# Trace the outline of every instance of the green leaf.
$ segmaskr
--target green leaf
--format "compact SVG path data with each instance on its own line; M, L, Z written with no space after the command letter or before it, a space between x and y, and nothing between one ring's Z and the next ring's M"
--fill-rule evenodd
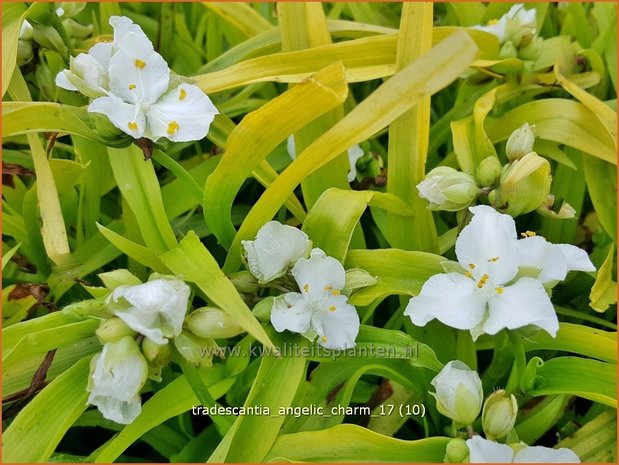
M617 433L616 429L617 419L616 411L607 410L599 415L594 419L583 426L575 433L559 442L556 447L559 448L565 447L570 449L576 453L580 459L582 463L612 463L616 462L617 454Z
M617 283L613 279L613 263L615 255L614 244L611 244L606 258L598 271L596 279L593 285L589 296L591 308L598 312L603 312L607 310L610 305L617 303Z
M411 208L402 200L393 194L383 193L375 191L354 191L331 188L322 194L308 214L302 228L312 240L314 246L322 248L327 254L343 262L345 258L354 230L363 213L369 205L387 210L397 215L408 216L412 214Z
M18 40L21 24L27 12L27 8L25 4L16 2L3 5L2 12L2 96L4 96L7 90L16 65L18 45Z
M575 357L559 357L544 361L538 357L533 357L529 362L521 381L521 387L525 393L535 396L562 394L575 395L616 408L617 404L617 368L616 364Z
M97 223L97 226L102 235L115 247L120 251L141 264L161 273L166 273L167 270L159 259L159 253L149 248L136 243L130 240L118 233Z
M436 437L412 441L406 441L385 436L355 425L339 425L325 430L282 435L277 440L265 459L267 461L333 462L357 462L361 461L376 462L443 462L446 446L450 439L446 437Z
M90 357L86 357L78 362L43 389L18 415L5 432L3 436L3 460L7 462L46 462L50 457L66 432L87 407L86 403L88 395L86 388L89 372Z
M601 160L585 157L583 160L585 178L589 194L600 223L604 229L616 244L617 238L617 196L611 193L616 192L617 186L617 175L615 167Z
M409 65L383 84L332 128L303 151L296 159L269 187L250 211L238 232L228 254L224 269L228 271L236 270L240 262L240 240L253 238L261 226L272 218L284 201L305 176L327 163L348 148L368 138L382 129L403 113L417 104L424 96L433 94L453 81L473 60L477 50L475 45L465 33L456 33L441 42L425 55ZM372 119L366 116L373 115Z
M213 257L192 230L181 242L179 246L165 253L159 257L161 261L166 266L174 273L182 275L185 280L194 283L220 308L231 315L237 323L267 347L274 347L263 328L247 306L232 283L224 274Z
M556 424L561 418L570 405L571 401L574 397L566 395L558 395L554 396L547 396L538 402L538 399L533 399L536 403L530 408L522 409L519 413L518 424L514 427L519 439L527 444L533 444Z

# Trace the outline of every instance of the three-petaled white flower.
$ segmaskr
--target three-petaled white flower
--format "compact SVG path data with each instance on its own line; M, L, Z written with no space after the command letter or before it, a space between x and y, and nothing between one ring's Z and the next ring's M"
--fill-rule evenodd
M157 344L166 344L168 339L180 334L187 309L190 289L182 280L172 277L159 276L154 274L148 282L137 285L123 285L116 288L108 298L107 304L111 311L131 328Z
M456 254L462 272L451 272L434 275L425 282L419 295L411 298L405 312L417 326L423 326L433 319L437 319L447 325L458 329L469 330L475 339L482 333L495 334L504 328L515 329L530 325L538 326L554 337L558 329L558 320L544 284L549 287L566 276L570 270L595 271L585 251L571 245L562 244L558 245L548 243L542 238L528 237L518 241L514 221L511 216L499 213L487 206L470 207L474 217L462 231L456 242Z
M270 221L260 228L254 241L242 240L242 245L245 251L248 267L251 273L257 278L260 283L267 283L285 274L289 267L293 266L300 258L306 258L310 251L312 243L308 236L302 231L294 227L282 224L277 221Z
M301 292L290 292L275 299L271 313L271 321L275 329L279 332L286 330L302 334L312 339L318 334L319 345L331 349L346 349L354 347L360 324L359 317L354 306L348 303L347 296L340 294L345 285L345 270L339 261L326 255L321 249L313 248L309 259L302 258L297 261L291 272Z
M509 40L514 36L521 36L524 34L534 35L536 31L536 9L527 10L521 2L512 6L508 12L503 15L500 19L491 20L485 25L472 26L473 29L481 30L492 34L496 36L501 44Z
M349 183L353 182L356 178L357 173L356 164L359 159L364 156L364 152L359 145L354 145L353 147L349 148L347 152L349 161L350 169L347 175L347 180ZM296 150L294 136L290 135L287 140L287 151L292 160L296 159Z
M88 111L105 114L117 128L135 138L145 137L155 141L163 137L176 142L199 140L206 136L211 123L218 112L215 106L201 89L194 85L184 83L170 89L170 70L162 56L155 51L152 44L140 27L123 17L111 17L110 22L114 29L114 43L97 44L86 54L81 54L71 61L71 69L62 71L57 75L56 84L70 90L78 90L92 98L99 97L89 105Z
M105 418L123 424L130 424L141 412L141 403L139 393L146 380L148 372L148 365L137 344L132 337L126 336L115 342L105 344L101 353L92 358L88 386L89 395L88 403L96 406Z
M521 444L506 445L484 439L479 436L473 436L473 438L467 440L466 443L470 452L470 463L580 463L579 457L571 450L567 448L554 449L541 446L528 446Z

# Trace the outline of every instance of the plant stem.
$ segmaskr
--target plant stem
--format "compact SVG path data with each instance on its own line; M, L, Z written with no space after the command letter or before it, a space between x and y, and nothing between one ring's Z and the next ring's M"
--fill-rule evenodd
M526 367L526 357L521 336L515 331L508 331L510 341L513 347L514 357L514 361L505 391L509 394L514 393L516 390L520 391L520 381Z

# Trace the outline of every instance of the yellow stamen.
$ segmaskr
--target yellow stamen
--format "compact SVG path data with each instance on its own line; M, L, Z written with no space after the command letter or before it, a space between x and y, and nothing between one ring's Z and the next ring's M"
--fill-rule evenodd
M128 87L129 90L134 90L137 86L134 84L130 84Z
M178 131L179 127L178 123L175 121L171 121L168 126L167 131L167 133L171 135Z
M335 296L339 295L341 294L340 290L335 289L331 291L331 294Z
M468 264L469 269L473 270L476 267L475 264L469 263L471 264Z
M488 259L488 262L493 263L499 260L500 257L496 256L497 257L492 257Z
M181 88L180 90L179 99L181 101L185 99L186 97L186 92L185 90Z
M484 274L480 279L478 282L477 287L481 289L487 282L489 280L489 276L488 274Z
M536 236L536 233L528 230L528 231L521 233L521 236L524 237L532 237Z
M321 339L323 342L327 342L327 337L323 335L321 338Z
M487 26L491 26L497 24L499 22L498 19L491 19L487 22Z
M310 287L309 284L305 283L307 284L304 284L303 289L305 292L309 292Z
M137 123L133 122L129 122L128 124L128 128L133 131L135 131L139 128L138 127Z
M504 289L501 287L497 287L496 290L497 294L502 294L504 293Z
M143 69L146 65L147 64L143 61L139 59L136 59L134 63L137 68Z
M324 288L325 291L330 291L334 288L330 285L326 285Z
M336 306L333 305L329 307L329 309L331 312L335 312L336 310Z
M464 272L465 276L469 278L472 278L472 274L471 272L467 270L467 271Z

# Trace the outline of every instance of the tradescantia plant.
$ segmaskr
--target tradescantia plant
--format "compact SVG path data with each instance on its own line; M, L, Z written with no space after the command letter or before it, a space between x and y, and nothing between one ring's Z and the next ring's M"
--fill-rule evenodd
M135 3L36 3L2 3L3 181L3 326L2 333L3 457L6 462L467 462L616 462L617 353L616 348L616 5L612 3Z

